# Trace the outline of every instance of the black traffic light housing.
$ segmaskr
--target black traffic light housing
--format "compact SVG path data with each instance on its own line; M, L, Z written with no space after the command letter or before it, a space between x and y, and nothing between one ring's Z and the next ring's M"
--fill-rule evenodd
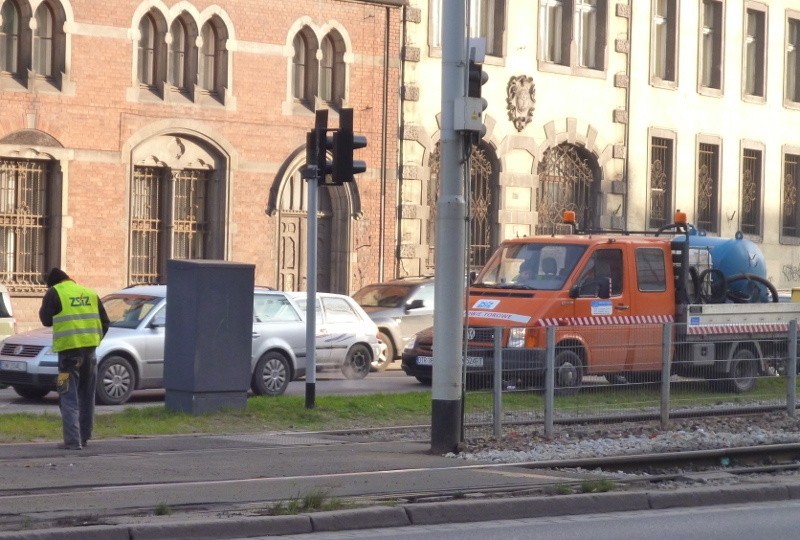
M310 179L316 178L321 185L341 185L346 182L354 181L354 175L366 172L366 163L361 160L353 160L353 150L367 147L367 140L365 136L353 134L353 109L341 109L340 114L340 126L338 130L327 129L328 110L321 110L316 112L315 128L307 133L306 150L306 166L302 173L303 178ZM328 152L332 153L332 160L328 160Z
M367 147L367 138L362 135L355 135L353 131L353 109L347 108L341 110L339 128L332 137L333 165L331 181L324 181L328 185L340 185L346 182L354 181L354 175L366 172L366 163L361 160L353 160L353 154L354 150Z
M485 71L484 73L482 64L478 63L471 59L468 64L468 86L467 97L474 98L482 98L481 93L481 88L488 80L488 75ZM488 104L484 99L484 110Z

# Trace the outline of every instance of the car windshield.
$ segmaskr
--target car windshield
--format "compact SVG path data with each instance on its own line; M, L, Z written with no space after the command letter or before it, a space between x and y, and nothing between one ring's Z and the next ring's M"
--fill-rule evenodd
M111 327L126 328L136 328L141 322L155 307L163 298L149 295L119 294L106 295L102 300L105 309L108 315Z
M402 306L404 301L408 296L410 291L410 287L401 285L374 285L365 287L356 292L353 297L357 303L363 307L377 307L392 308Z
M545 290L560 290L587 248L581 245L547 244L543 243L515 244L502 245L476 278L473 287L491 287Z

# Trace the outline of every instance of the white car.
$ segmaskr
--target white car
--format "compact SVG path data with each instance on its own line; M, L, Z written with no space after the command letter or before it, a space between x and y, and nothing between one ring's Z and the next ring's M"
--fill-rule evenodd
M166 285L128 287L106 296L102 300L111 321L110 330L97 348L98 368L97 401L102 404L121 404L128 400L133 390L163 387L164 342L166 327ZM306 375L305 292L284 292L258 288L254 292L251 390L262 395L281 395L290 381ZM378 329L365 312L349 296L327 293L317 293L316 366L320 369L340 369L347 378L360 379L368 374L372 362L380 353L381 347L377 337ZM31 399L39 399L54 390L57 373L57 354L51 350L52 332L49 327L10 336L0 346L0 384L11 385L20 396Z

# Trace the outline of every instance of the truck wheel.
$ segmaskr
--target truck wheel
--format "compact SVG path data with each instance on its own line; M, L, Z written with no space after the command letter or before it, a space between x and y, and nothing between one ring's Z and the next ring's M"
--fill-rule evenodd
M565 396L575 395L580 389L582 381L582 374L583 368L581 356L572 350L565 349L557 351L555 359L555 375L554 382L556 395Z
M371 366L371 371L376 372L382 372L392 363L395 357L395 349L389 336L384 331L379 332L377 337L379 342L383 345L381 354L372 361Z
M740 348L733 357L730 363L730 367L722 386L726 390L733 393L743 393L748 392L754 389L757 383L758 367L758 361L754 353L748 349Z

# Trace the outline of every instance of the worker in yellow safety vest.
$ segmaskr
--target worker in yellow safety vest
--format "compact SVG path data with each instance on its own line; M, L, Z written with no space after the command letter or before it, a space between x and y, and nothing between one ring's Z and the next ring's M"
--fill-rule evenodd
M78 284L59 268L52 268L46 278L48 289L43 298L39 314L42 324L53 328L53 351L58 354L58 367L57 388L59 395L59 406L62 418L63 448L70 450L78 450L85 446L92 435L97 371L96 348L108 330L109 320L102 303L94 291Z

